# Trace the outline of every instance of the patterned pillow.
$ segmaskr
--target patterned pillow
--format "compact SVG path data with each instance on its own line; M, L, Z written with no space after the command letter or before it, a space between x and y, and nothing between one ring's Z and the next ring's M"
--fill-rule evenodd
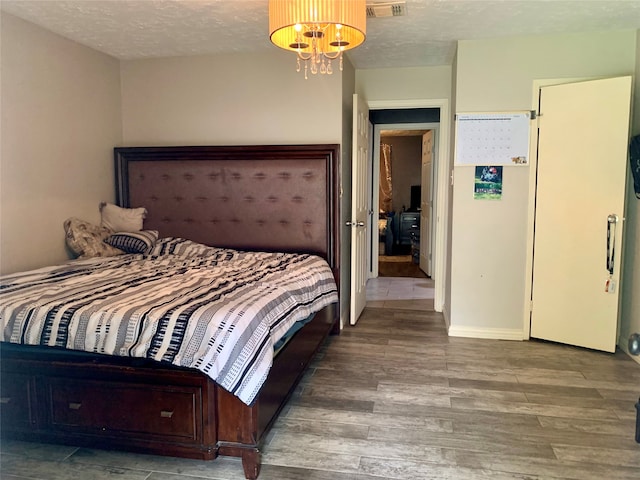
M103 257L123 254L123 251L107 244L102 241L112 233L109 229L72 217L64 221L65 239L66 243L76 256L84 258L95 257Z
M136 208L123 208L113 204L107 203L101 203L99 207L101 214L101 226L108 228L113 232L132 232L142 230L144 218L146 217L147 211L144 207Z
M141 253L146 254L154 247L158 237L158 231L152 230L142 230L144 231L130 232L118 232L111 235L103 241L108 244L121 250L127 253Z

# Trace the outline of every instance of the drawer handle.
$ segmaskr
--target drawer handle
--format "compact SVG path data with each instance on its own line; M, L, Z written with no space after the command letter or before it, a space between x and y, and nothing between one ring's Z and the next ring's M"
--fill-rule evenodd
M0 397L0 404L9 404L11 401L11 397Z
M82 404L83 403L75 402L71 402L68 404L68 408L71 410L78 410L81 408Z
M174 413L175 412L171 411L164 410L160 412L160 416L163 418L172 418L172 417Z

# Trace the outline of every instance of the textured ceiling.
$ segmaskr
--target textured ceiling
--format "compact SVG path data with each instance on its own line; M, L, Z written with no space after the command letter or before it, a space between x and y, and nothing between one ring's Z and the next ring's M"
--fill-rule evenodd
M1 0L1 9L78 42L121 59L258 51L268 51L275 48L268 40L268 0ZM366 43L348 54L356 68L373 68L451 65L456 41L506 36L620 29L640 29L640 0L406 0L407 16L368 19Z

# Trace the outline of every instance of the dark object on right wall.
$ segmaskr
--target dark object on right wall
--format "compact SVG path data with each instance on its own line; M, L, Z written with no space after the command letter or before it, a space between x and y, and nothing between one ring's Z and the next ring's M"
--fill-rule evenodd
M631 138L629 149L629 156L630 162L631 172L633 176L635 196L640 200L640 135L637 135Z
M632 333L629 338L628 345L629 353L632 355L640 355L640 333Z
M635 439L637 443L640 443L640 397L637 404L636 402L635 406L637 411L636 424L636 430Z
M630 335L629 340L628 346L629 352L633 355L640 355L640 333L634 333ZM636 427L635 438L636 442L640 443L640 397L638 401L635 405L637 411L636 422ZM639 139L640 137L634 137Z

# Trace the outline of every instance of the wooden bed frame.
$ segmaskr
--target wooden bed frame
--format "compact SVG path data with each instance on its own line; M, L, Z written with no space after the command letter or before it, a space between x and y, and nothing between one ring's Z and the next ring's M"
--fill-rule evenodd
M259 475L261 442L320 345L330 331L339 332L339 308L335 304L319 312L278 354L269 375L255 402L249 407L199 372L144 360L1 343L2 375L0 406L2 435L13 438L204 459L225 455L241 457L246 478L255 479ZM339 283L337 168L340 147L336 145L307 145L299 146L161 147L115 148L116 202L124 207L147 207L144 229L157 229L162 237L182 237L210 245L242 249L317 253L327 259Z

